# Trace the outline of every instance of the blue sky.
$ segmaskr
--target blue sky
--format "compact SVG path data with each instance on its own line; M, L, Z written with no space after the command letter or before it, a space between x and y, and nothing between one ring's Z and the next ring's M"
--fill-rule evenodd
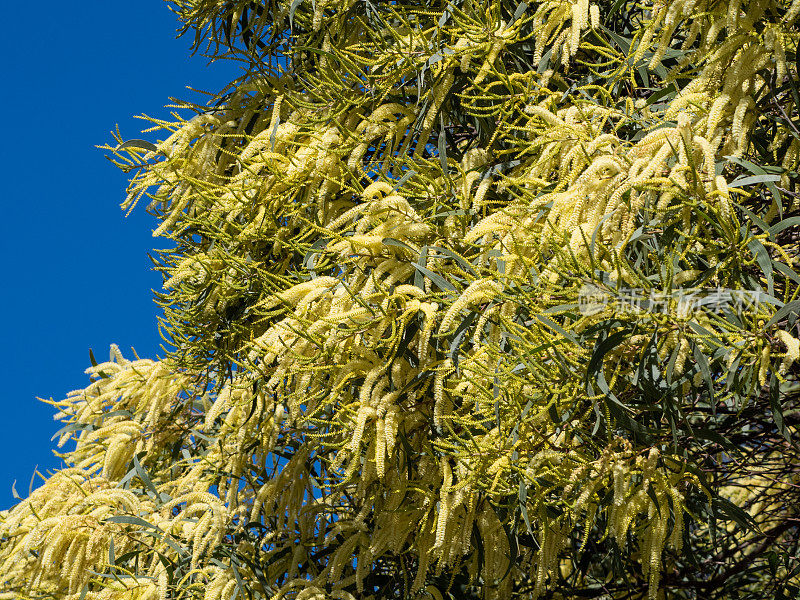
M140 134L145 122L132 118L139 113L167 117L169 97L195 98L185 87L219 91L238 72L232 64L207 65L207 59L189 56L190 38L175 39L177 21L163 0L128 2L43 0L33 8L26 3L9 3L4 12L6 26L0 39L0 61L5 115L0 155L3 186L0 192L0 254L4 281L0 287L0 314L4 319L0 359L2 418L0 422L0 509L12 505L11 484L17 479L17 490L24 496L36 464L43 471L59 467L50 438L60 425L52 420L55 409L35 398L59 398L87 384L88 349L92 348L99 361L107 357L110 343L117 343L127 357L133 346L142 358L160 353L152 289L161 285L146 252L166 244L150 236L156 222L139 207L126 219L119 207L128 177L117 170L95 146L111 141L111 132L118 123L124 138L153 138L154 134Z

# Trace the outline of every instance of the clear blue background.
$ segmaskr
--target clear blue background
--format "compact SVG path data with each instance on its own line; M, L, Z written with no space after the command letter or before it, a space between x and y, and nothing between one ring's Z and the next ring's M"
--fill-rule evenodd
M41 472L59 467L51 437L60 425L53 421L54 407L37 401L36 397L59 399L87 384L88 350L92 348L98 360L106 359L110 343L117 343L127 357L133 346L142 358L161 354L152 291L161 281L147 256L148 250L167 244L150 236L156 222L139 207L126 219L120 209L127 180L95 146L113 141L110 133L118 123L123 137L155 140L156 134L140 134L145 122L132 118L138 114L167 117L169 97L200 99L185 87L218 91L238 74L233 63L209 63L202 56L189 57L190 35L176 40L177 19L162 0L129 2L44 0L38 3L5 3L0 48L0 86L3 110L2 140L0 144L0 261L0 318L3 322L0 337L0 509L13 505L12 482L24 498L36 465Z

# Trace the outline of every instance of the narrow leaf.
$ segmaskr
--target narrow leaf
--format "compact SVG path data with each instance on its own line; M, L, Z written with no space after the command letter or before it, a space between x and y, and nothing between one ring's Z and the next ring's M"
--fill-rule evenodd
M297 7L301 4L303 0L293 0L290 6L289 13L289 19L290 31L293 27L293 18Z
M788 303L778 310L766 324L765 329L779 322L789 315L793 313L796 317L799 312L800 314L800 300L795 300Z
M762 174L764 175L759 175L740 177L736 179L729 184L729 187L742 187L762 183L780 181L780 175Z
M139 517L126 515L118 515L107 518L105 522L114 523L118 523L136 525L146 528L153 529L160 532L164 531L157 526Z
M763 244L758 239L753 239L748 244L748 248L752 251L756 258L756 260L764 273L766 280L769 294L774 295L774 284L772 260Z
M443 291L451 291L458 292L457 288L440 275L417 263L413 263L413 266L421 273L428 278L438 287Z
M157 151L157 146L149 141L138 139L133 139L124 142L117 146L115 150L118 151L126 149L136 149L150 151L154 152Z

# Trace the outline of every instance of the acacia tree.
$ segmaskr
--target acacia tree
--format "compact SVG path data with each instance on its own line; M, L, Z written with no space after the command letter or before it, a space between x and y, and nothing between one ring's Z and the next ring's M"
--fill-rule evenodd
M401 598L782 598L798 591L798 408L798 233L798 0L516 1L176 0L171 5L198 48L214 58L241 61L244 74L205 105L181 102L172 120L149 119L160 139L115 141L113 159L133 176L125 209L145 197L170 248L156 254L164 279L162 332L170 347L163 360L128 359L112 346L110 361L89 367L90 385L56 402L67 468L51 474L40 488L2 515L0 527L0 598L116 599Z

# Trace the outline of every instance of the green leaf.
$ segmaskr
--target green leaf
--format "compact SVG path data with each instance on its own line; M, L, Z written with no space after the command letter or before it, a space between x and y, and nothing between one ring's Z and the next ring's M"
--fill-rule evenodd
M54 440L64 434L75 431L93 428L92 424L84 423L69 423L61 428L51 437L51 441Z
M602 25L601 24L601 29L613 40L626 55L630 54L630 49L632 41L630 38L626 38L619 35Z
M771 236L775 236L778 233L789 227L800 225L800 216L796 216L792 217L789 217L771 226L768 230Z
M157 152L157 146L149 141L138 139L132 139L122 143L116 147L115 151L120 151L126 149L134 149L145 150L149 152Z
M631 335L629 331L624 330L614 333L603 340L599 340L596 344L587 367L586 380L589 381L597 371L601 369L604 357L611 350L619 345L625 340L629 339Z
M724 346L723 342L713 333L695 321L690 321L688 324L693 331L701 336L705 337L713 342L718 346Z
M708 523L710 536L712 541L713 547L717 547L717 514L715 504L715 500L710 500L708 507L709 507L708 514Z
M577 339L570 333L569 333L547 316L543 314L535 314L532 316L548 327L552 329L564 337L564 338L577 345L580 345Z
M440 275L421 265L417 262L412 264L419 272L428 278L438 287L443 291L449 291L458 292L457 288Z
M787 265L777 260L773 260L772 263L774 268L782 274L796 283L800 284L800 274L799 274L793 270Z
M745 168L756 176L765 175L767 174L767 169L744 159L732 156L725 156L724 158ZM775 186L774 181L764 180L763 181L772 194L778 206L780 217L783 213L782 204L782 197L777 187Z
M382 244L389 246L393 246L397 247L402 248L410 252L414 257L419 252L404 242L390 237L382 238Z
M231 556L231 566L235 577L236 583L234 591L229 600L234 600L237 594L241 592L243 598L245 597L244 594L245 587L236 565L233 559L233 553Z
M164 531L158 527L139 517L127 515L120 515L107 518L105 521L111 523L118 523L136 525L146 528L153 529L160 532Z
M464 270L474 275L475 273L473 266L463 257L452 250L436 246L428 246L429 251L434 250L437 254L432 256L435 258L442 258L446 257L451 258L457 262Z
M162 501L162 497L157 490L155 486L152 482L147 472L140 463L138 456L134 453L133 459L134 467L136 474L147 488L154 494L156 501Z
M396 191L406 183L412 176L416 174L416 170L409 170L397 181L392 189L392 193Z
M658 499L652 486L648 485L646 491L648 495L653 502L659 515L661 515L660 506Z
M712 507L715 513L718 511L728 516L729 520L733 520L741 527L746 530L758 530L757 525L753 519L748 513L725 498L718 496L713 498Z
M315 268L316 258L322 248L324 248L330 240L330 238L325 237L316 240L311 246L304 256L302 263L303 267L310 273L314 280L317 276Z
M770 377L769 388L769 396L770 406L776 427L786 440L791 443L791 436L785 424L784 419L779 383L776 375L773 372Z
M700 370L701 374L709 392L709 400L713 401L714 395L714 383L712 378L708 361L705 355L702 351L697 343L692 343L693 349L693 354L696 363Z
M449 19L452 13L453 6L449 2L447 8L443 12L438 21L438 27L440 28L444 26Z
M445 178L448 178L449 168L447 157L447 148L444 115L443 111L440 115L440 130L437 141L439 159Z
M513 25L525 12L529 6L526 2L522 2L517 6L510 23L509 21L509 26Z
M417 260L415 264L416 265L423 267L427 264L428 246L423 246L419 254L419 258ZM417 269L414 276L414 285L419 288L423 290L425 289L424 282L424 276L423 272L419 269Z
M274 152L276 141L276 136L277 130L280 124L280 115L279 113L275 115L275 123L270 133L270 138L269 136L271 148L270 150Z
M293 27L293 21L294 15L296 10L303 0L293 0L290 6L289 13L289 19L290 31Z
M39 474L37 468L38 470L38 464L35 466L29 482L28 496L32 495L34 481L37 474Z
M459 349L462 342L467 333L470 326L475 320L477 316L477 311L472 311L459 325L454 334L450 347L448 355L452 362L454 367L458 368L459 353Z
M610 388L606 380L602 369L599 369L594 380L604 395L605 402L608 407L610 414L616 419L619 426L645 439L650 431L628 415L629 409L623 404ZM587 390L590 395L594 395L591 384L587 384ZM608 424L610 430L611 423Z
M519 496L518 494L519 501L520 511L527 528L529 534L533 535L533 531L529 517L527 509L527 487L524 481L521 478L519 485Z
M766 554L771 575L774 579L777 574L778 560L778 556L775 551L771 551Z
M748 208L745 206L737 203L733 204L740 210L742 210L750 219L754 223L763 231L770 235L770 239L774 239L774 235L770 233L770 226ZM745 234L746 236L746 229Z
M775 182L780 181L780 175L764 174L763 175L759 175L740 177L729 183L729 187L742 187L760 183Z
M800 312L800 300L795 300L786 304L775 313L770 320L766 323L765 328L767 328L779 322L784 318L793 313L795 320Z
M650 106L662 99L666 97L671 97L677 94L679 90L677 88L674 83L669 86L650 95L646 102L646 106Z
M616 0L612 5L607 14L609 18L616 14L619 11L626 1L627 0Z
M753 253L765 276L769 295L774 295L774 284L772 260L763 244L758 239L753 239L748 243L748 247Z
M550 67L550 63L552 54L552 45L544 52L537 68L537 73L542 74Z
M738 453L739 449L727 438L719 433L710 429L702 428L695 428L693 431L695 437L713 442L719 444L724 449L730 452Z
M563 314L567 312L571 312L580 307L580 305L576 303L572 303L568 304L565 304L553 306L546 309L542 311L542 314Z

